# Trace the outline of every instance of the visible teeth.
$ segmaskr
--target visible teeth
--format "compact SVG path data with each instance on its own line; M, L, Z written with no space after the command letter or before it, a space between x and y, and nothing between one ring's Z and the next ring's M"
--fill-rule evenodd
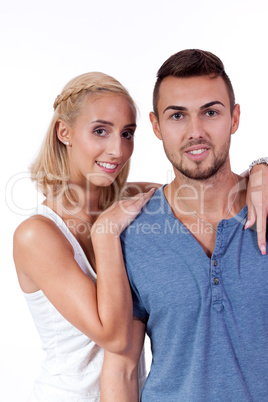
M97 161L96 163L100 166L105 168L108 169L114 169L118 166L117 164L113 164L100 162Z
M199 149L195 150L189 151L190 154L195 155L203 153L203 152L207 150L205 149Z

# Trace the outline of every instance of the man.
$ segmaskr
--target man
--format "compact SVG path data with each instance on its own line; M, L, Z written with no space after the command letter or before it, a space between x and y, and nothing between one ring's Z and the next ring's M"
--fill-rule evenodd
M174 181L158 190L135 221L127 228L122 237L122 244L134 302L133 346L129 354L119 355L106 354L102 377L102 401L138 401L137 368L146 330L151 341L152 353L152 366L141 395L142 402L214 401L266 401L268 393L268 343L267 339L268 317L268 255L262 255L258 247L256 230L244 230L247 219L245 181L231 171L229 155L230 139L239 127L240 107L235 102L232 86L221 61L213 54L198 50L185 50L170 57L160 68L154 91L154 113L149 114L156 137L162 140L166 154L173 166L175 174Z

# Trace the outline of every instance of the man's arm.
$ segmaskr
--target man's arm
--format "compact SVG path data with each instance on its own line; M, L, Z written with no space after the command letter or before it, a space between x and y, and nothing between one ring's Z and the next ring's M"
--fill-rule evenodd
M100 383L100 402L139 402L138 371L139 361L144 342L145 330L145 325L141 320L133 319L133 342L132 347L129 351L122 354L116 354L105 351Z
M266 231L268 215L268 167L264 164L258 164L252 168L250 174L247 195L248 216L248 220L245 226L245 229L250 228L256 221L257 234L258 240L258 244L262 254L265 255L267 251L266 248Z

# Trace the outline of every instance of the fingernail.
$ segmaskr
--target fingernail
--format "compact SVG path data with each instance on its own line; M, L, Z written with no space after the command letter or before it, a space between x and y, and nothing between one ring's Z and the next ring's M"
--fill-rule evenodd
M266 255L266 247L267 246L263 245L261 247L261 253L262 255Z
M150 191L150 192L154 192L156 189L155 188L151 188Z
M250 224L250 220L248 220L245 225L244 228L245 229L247 229L248 228Z

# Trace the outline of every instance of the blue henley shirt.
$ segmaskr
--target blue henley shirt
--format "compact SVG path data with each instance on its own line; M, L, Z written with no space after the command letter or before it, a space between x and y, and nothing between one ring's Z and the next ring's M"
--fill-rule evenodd
M267 339L268 323L268 255L262 256L258 248L256 231L244 229L247 213L247 207L243 208L238 215L228 220L223 220L218 223L215 248L211 259L206 255L203 249L183 224L175 217L160 187L142 212L122 234L122 243L125 260L133 295L134 315L148 319L147 324L147 333L150 339L153 358L151 368L142 393L142 402L245 402L249 401L260 402L268 401L268 343Z

